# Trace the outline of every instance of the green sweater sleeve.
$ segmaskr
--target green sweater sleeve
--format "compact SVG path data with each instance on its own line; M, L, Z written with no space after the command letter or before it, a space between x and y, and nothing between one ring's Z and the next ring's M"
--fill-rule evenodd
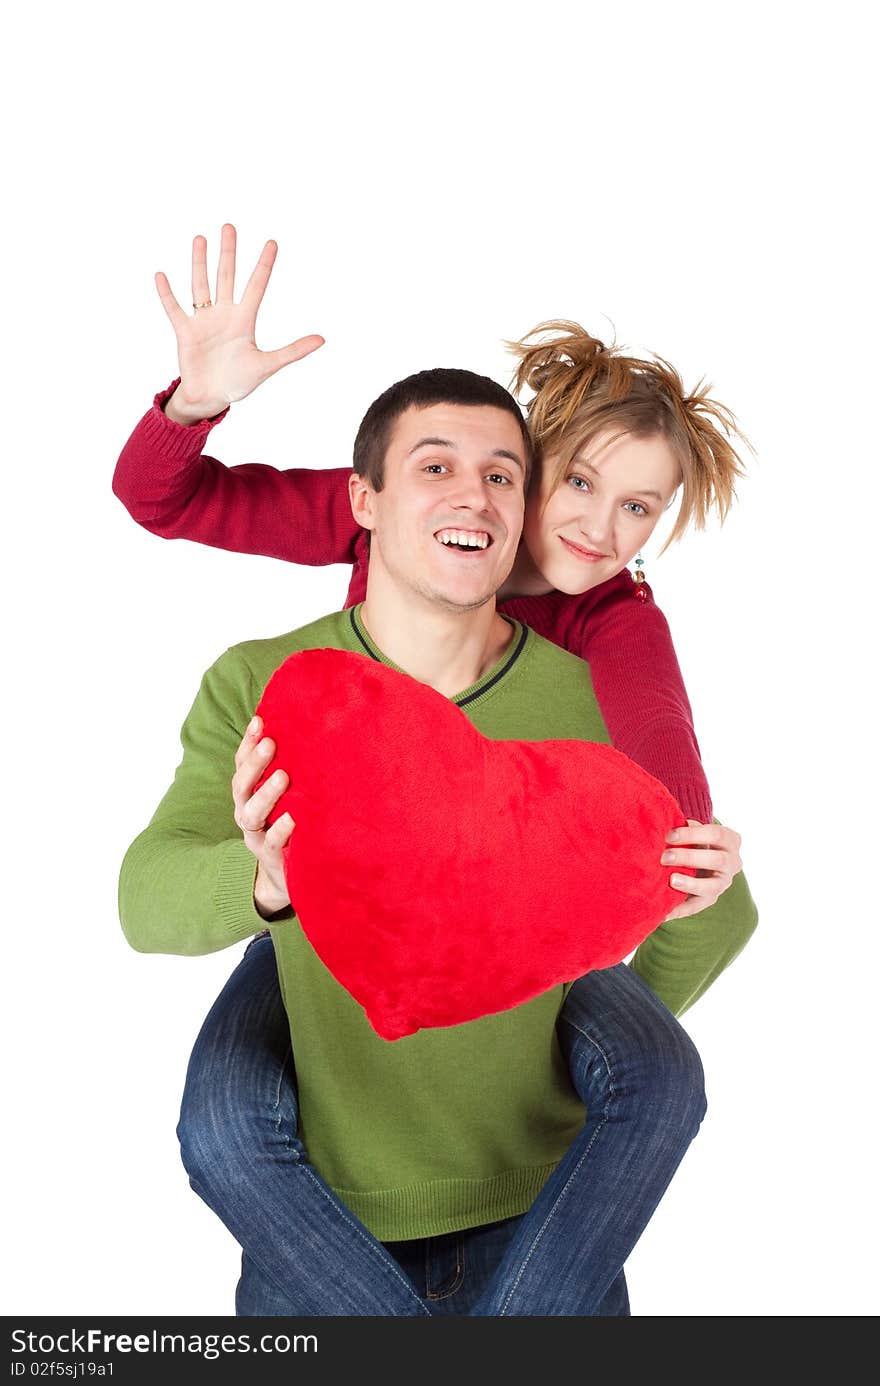
M234 820L231 785L235 754L261 694L247 663L236 650L229 650L207 672L181 731L183 757L173 780L146 829L133 841L122 863L119 885L120 920L127 940L137 951L197 955L216 951L251 936L267 926L252 901L257 861L245 846Z
M649 935L633 956L630 965L676 1017L694 1004L742 950L756 928L758 914L744 875L740 871L728 889L712 907L692 916L663 923Z

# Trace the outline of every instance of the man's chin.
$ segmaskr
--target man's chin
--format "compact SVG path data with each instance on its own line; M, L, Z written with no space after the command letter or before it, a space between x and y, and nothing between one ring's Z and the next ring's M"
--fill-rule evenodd
M459 595L436 592L429 595L433 605L448 611L463 613L479 609L494 600L496 593L492 592L478 596L466 597Z
M482 608L495 599L497 589L467 592L443 587L424 587L421 595L434 606L447 611L464 613Z

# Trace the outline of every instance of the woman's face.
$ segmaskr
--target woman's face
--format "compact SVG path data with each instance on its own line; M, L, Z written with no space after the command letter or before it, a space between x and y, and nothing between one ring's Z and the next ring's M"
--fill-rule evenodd
M617 437L609 430L599 435L573 460L559 484L550 492L556 470L553 456L545 459L541 475L532 488L526 506L523 536L533 561L551 586L570 595L585 592L619 573L646 542L681 481L680 467L667 440L659 435L643 439L627 433Z

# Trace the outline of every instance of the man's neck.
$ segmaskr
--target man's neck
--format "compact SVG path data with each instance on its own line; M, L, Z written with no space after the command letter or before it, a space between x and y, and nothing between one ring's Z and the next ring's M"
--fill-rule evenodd
M367 595L360 612L362 624L374 643L388 659L413 677L451 698L478 682L501 658L513 635L511 625L496 613L494 597L480 607L463 611L447 609L427 599L392 589L379 591L368 579Z

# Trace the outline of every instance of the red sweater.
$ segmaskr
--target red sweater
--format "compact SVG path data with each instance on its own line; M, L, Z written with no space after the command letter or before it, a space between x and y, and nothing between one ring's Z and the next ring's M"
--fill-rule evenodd
M179 383L176 379L155 401L128 439L116 466L112 489L139 525L164 538L182 538L233 551L255 553L305 565L353 564L346 607L365 599L369 551L366 532L353 520L348 495L349 468L279 470L265 464L226 465L201 453L211 429L228 411L190 427L170 421L161 408ZM712 818L712 805L693 726L691 710L667 624L650 591L644 603L633 599L631 575L626 571L578 597L560 593L502 601L498 608L588 662L598 702L613 745L670 788L687 817L708 823Z

